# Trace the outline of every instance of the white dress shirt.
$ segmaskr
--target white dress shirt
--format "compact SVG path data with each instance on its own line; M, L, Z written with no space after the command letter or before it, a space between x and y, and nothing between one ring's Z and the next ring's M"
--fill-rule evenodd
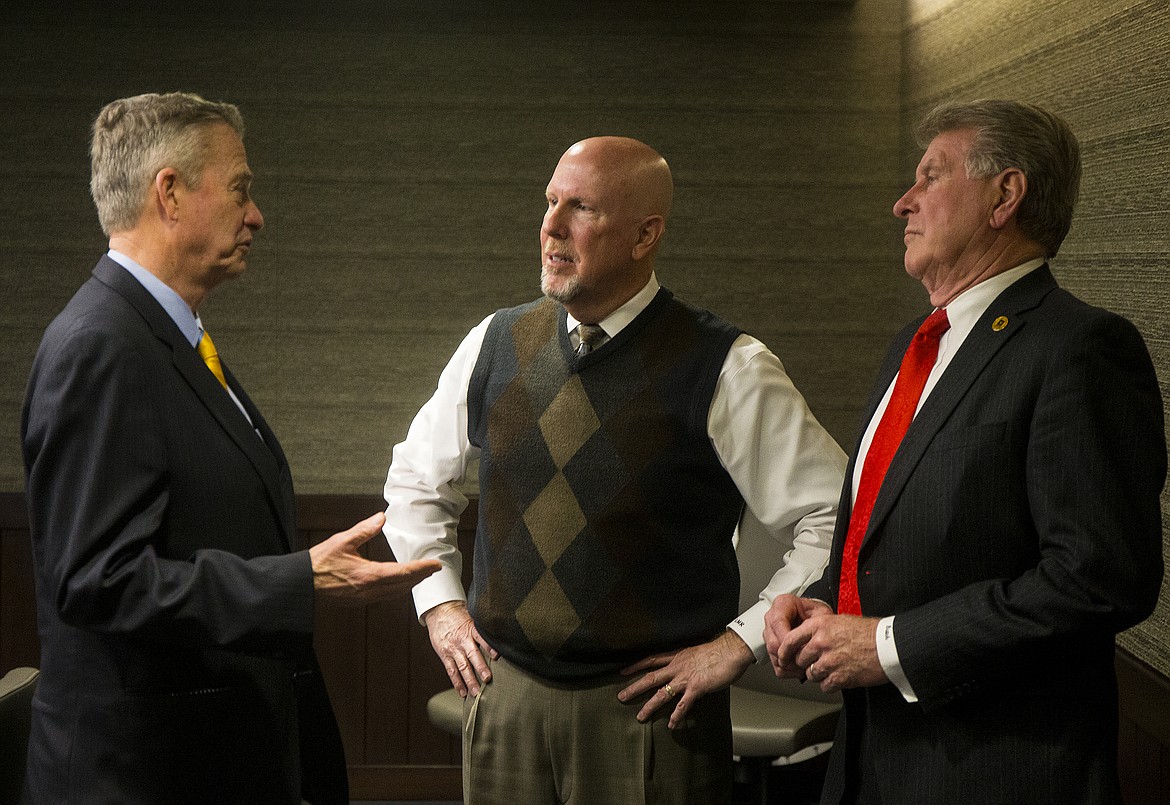
M918 403L917 413L980 318L995 299L1012 284L1044 264L1045 259L1036 259L983 281L955 297L946 308L950 328L941 337L938 355ZM879 660L888 677L899 689L906 701L916 703L917 697L900 665L895 639L894 615L879 620L876 637ZM869 422L860 444L852 478L852 495L855 502L859 486L861 474L876 429L889 402L897 377L895 376Z
M763 638L763 617L775 596L784 592L799 593L821 576L827 563L846 458L839 446L816 420L777 359L760 341L743 333L734 341L721 370L708 416L708 433L717 455L747 503L743 518L752 517L765 527L743 530L754 534L764 530L779 543L776 552L779 568L755 604L729 624L762 662L767 656ZM492 314L469 332L440 376L436 392L417 414L404 441L394 447L385 489L387 523L383 530L398 561L436 557L444 567L415 587L414 598L419 615L444 602L467 599L460 580L462 558L457 550L456 526L468 500L458 488L479 451L470 445L467 432L467 393L470 379ZM648 306L660 288L654 275L636 296L598 324L613 338ZM579 323L570 316L566 325L570 331Z

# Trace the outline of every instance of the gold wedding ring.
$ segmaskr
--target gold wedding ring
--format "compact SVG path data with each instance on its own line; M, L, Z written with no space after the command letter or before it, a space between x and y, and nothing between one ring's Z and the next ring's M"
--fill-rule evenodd
M675 692L672 687L668 682L667 684L662 687L662 690L666 692L669 697L674 698Z

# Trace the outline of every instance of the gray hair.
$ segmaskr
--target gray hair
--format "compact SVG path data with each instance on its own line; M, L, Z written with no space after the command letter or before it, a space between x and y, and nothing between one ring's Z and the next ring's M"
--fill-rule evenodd
M963 103L945 103L932 110L917 127L916 133L920 146L925 147L936 136L944 132L969 129L975 132L966 162L967 175L972 178L993 176L1009 168L1019 169L1027 178L1027 190L1016 216L1022 232L1045 248L1048 257L1055 256L1069 230L1078 197L1081 173L1080 148L1076 137L1063 119L1035 105L1009 100L976 100Z
M227 123L242 137L245 128L239 110L232 104L208 101L197 95L188 93L150 93L113 101L105 106L94 121L90 145L91 165L91 192L102 228L106 235L132 229L138 220L149 188L158 172L167 167L174 168L189 186L196 187L201 179L207 147L205 133L206 127L219 123Z

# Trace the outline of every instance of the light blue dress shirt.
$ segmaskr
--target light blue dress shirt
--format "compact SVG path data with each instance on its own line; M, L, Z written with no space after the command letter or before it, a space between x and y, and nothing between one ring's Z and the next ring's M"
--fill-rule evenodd
M112 248L107 255L128 271L164 309L193 348L196 348L204 332L200 319L191 309L178 293L155 275L128 256ZM251 425L255 426L241 402L231 389L227 388L230 397Z

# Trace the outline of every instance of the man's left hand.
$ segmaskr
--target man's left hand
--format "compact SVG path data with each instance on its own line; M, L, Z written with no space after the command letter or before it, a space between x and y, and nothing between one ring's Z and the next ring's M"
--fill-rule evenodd
M670 653L650 656L622 670L623 674L630 675L650 671L618 693L619 701L626 702L653 688L658 689L638 712L637 719L642 722L649 720L653 713L677 696L678 700L667 724L672 729L678 727L694 702L707 693L727 687L742 675L754 661L753 653L740 637L730 630L725 630L722 634L709 642Z

